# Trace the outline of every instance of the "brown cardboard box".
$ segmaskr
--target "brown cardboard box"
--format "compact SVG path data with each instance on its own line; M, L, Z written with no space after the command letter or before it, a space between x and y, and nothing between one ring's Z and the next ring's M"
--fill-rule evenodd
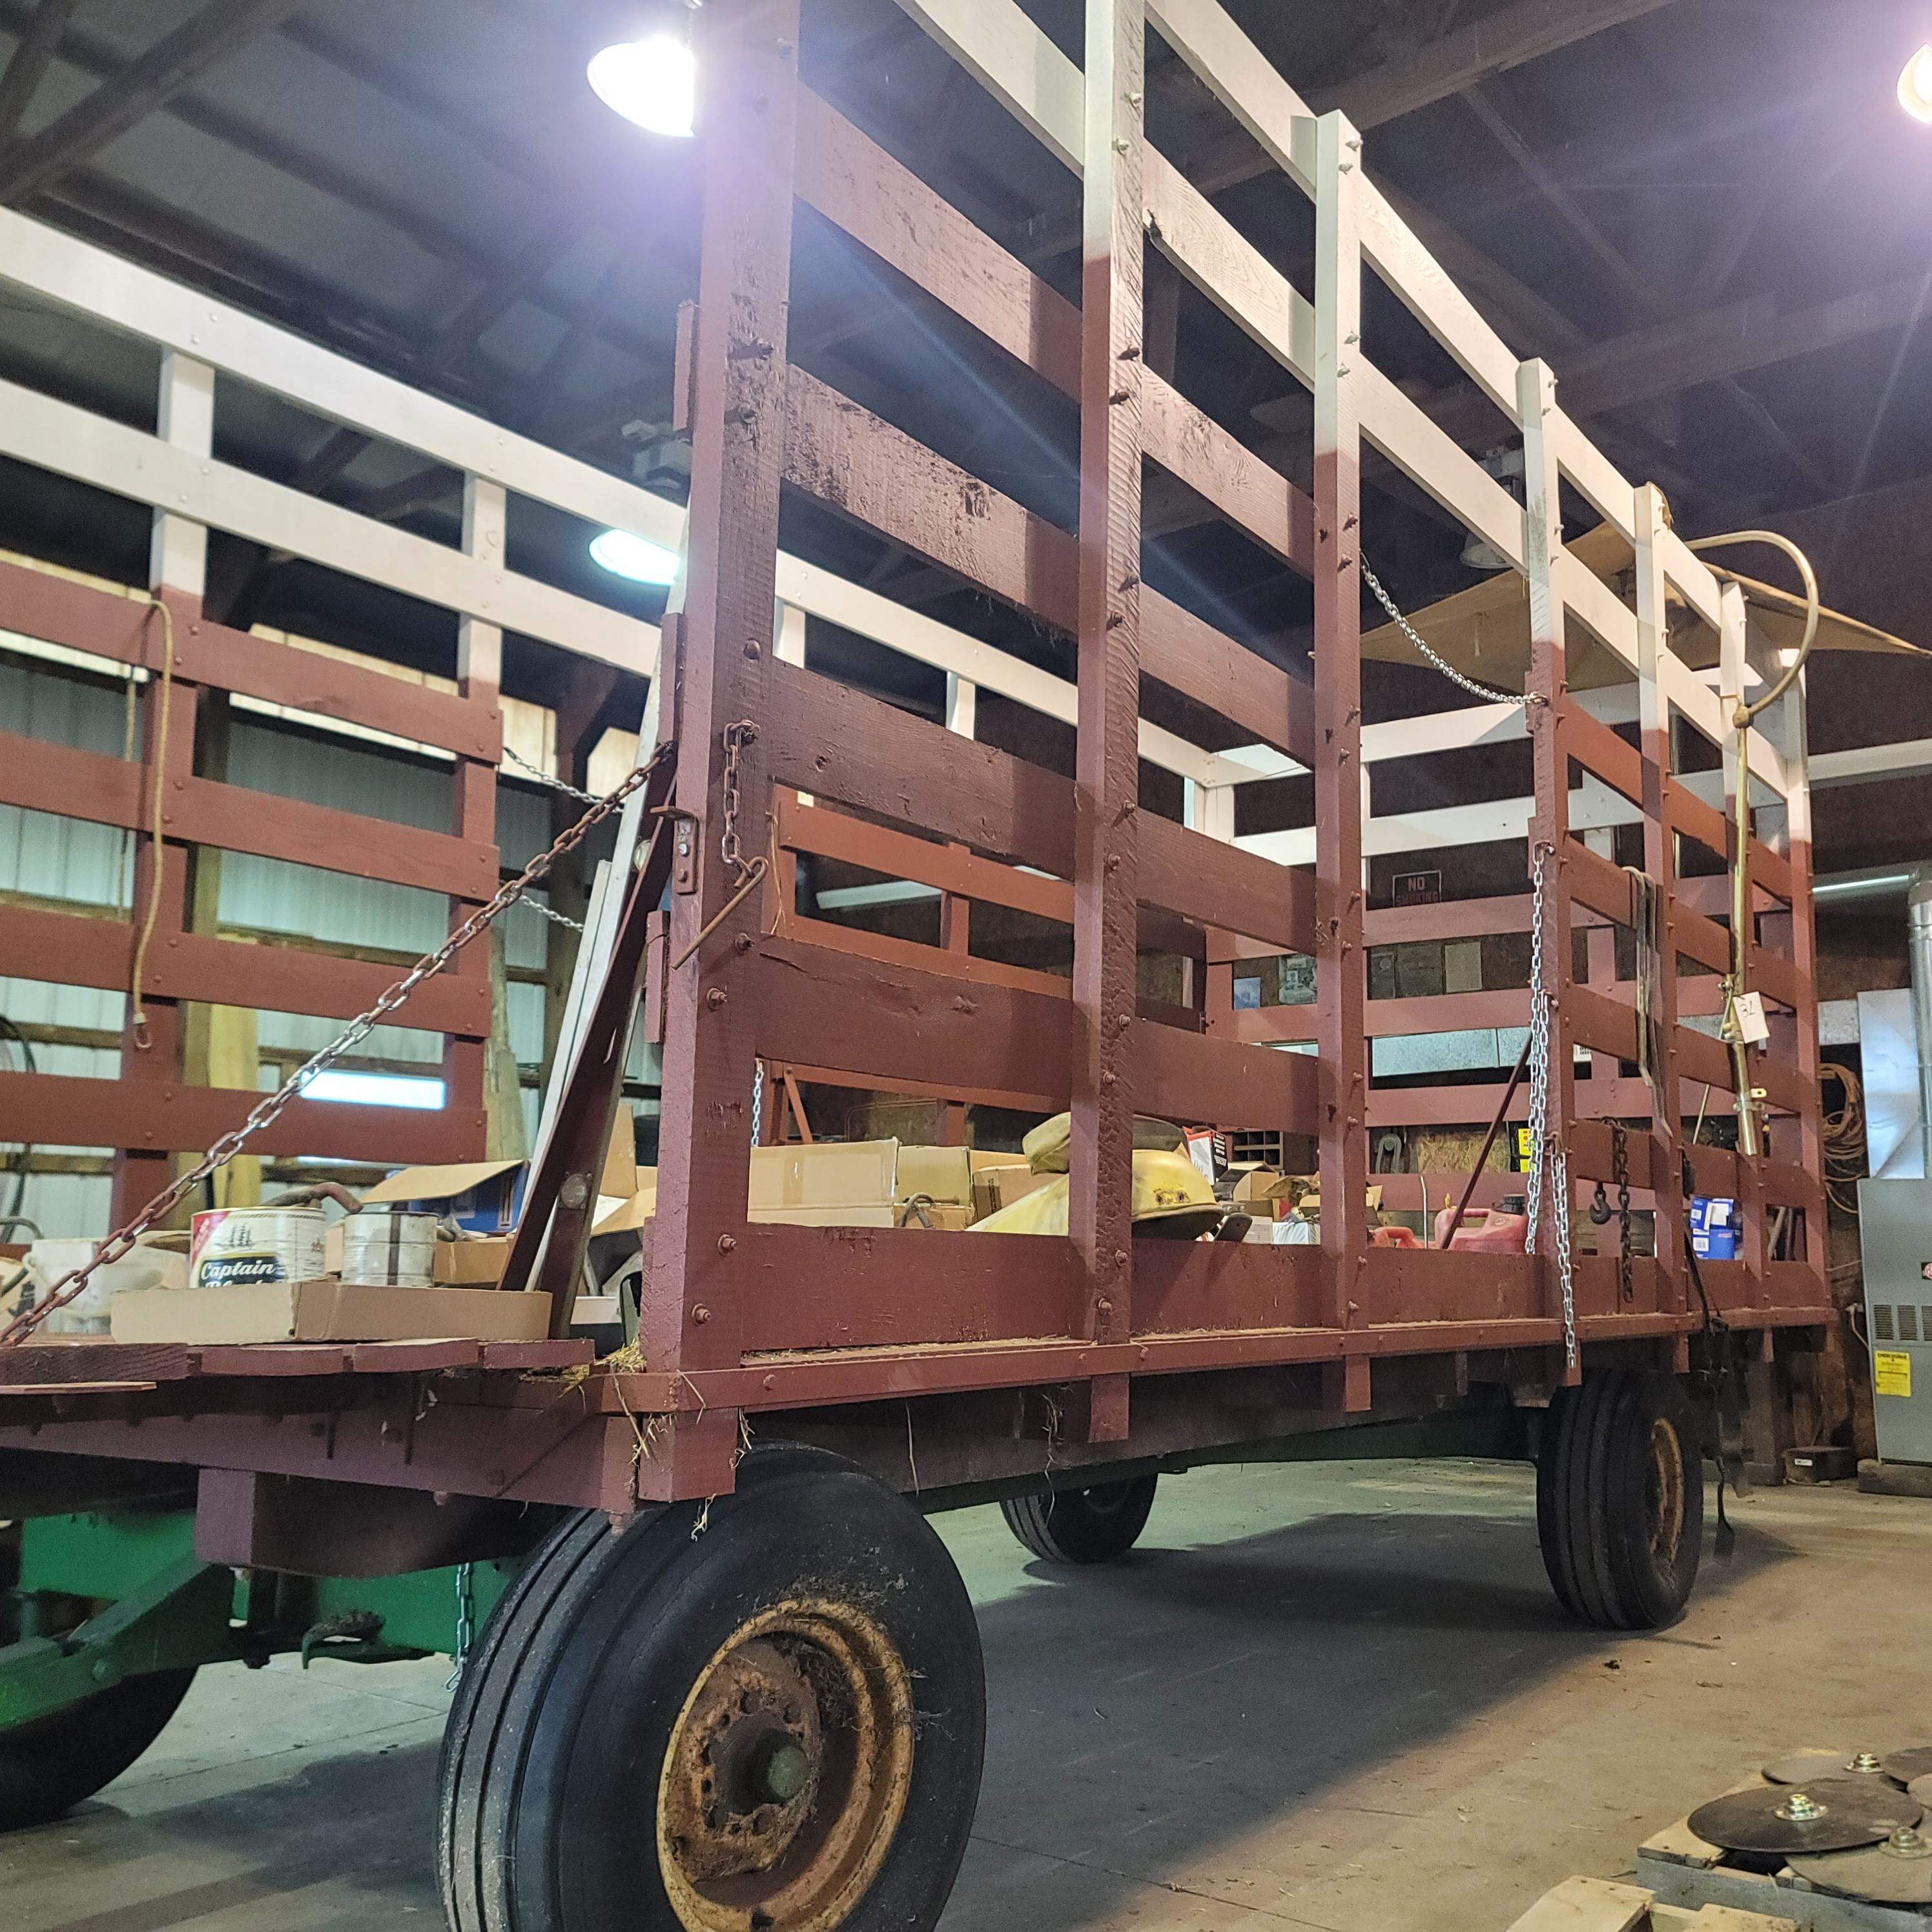
M434 1252L431 1279L439 1286L493 1286L502 1280L512 1242L508 1236L436 1242Z
M971 1151L962 1147L901 1145L898 1152L895 1198L901 1203L922 1194L934 1202L964 1205L970 1202L972 1169Z
M896 1225L896 1210L890 1202L751 1209L747 1216L749 1222L803 1226L830 1226L890 1228Z
M1290 1190L1290 1178L1270 1168L1259 1168L1244 1173L1235 1184L1232 1194L1233 1203L1237 1206L1254 1210L1280 1198L1287 1198Z
M1055 1177L1045 1174L1036 1174L1023 1162L985 1168L973 1175L973 1219L978 1221L1021 1198Z
M110 1304L112 1336L116 1342L201 1343L382 1340L424 1338L498 1340L542 1340L549 1333L549 1297L488 1289L371 1288L325 1280L219 1288L123 1292Z
M760 1210L788 1208L832 1208L890 1205L896 1199L896 1177L899 1144L896 1139L861 1142L826 1142L755 1148L752 1152L748 1202L752 1219L763 1218Z

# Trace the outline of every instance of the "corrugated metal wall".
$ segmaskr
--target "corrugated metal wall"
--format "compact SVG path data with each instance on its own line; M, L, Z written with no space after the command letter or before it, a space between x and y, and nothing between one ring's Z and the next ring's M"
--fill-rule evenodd
M453 767L447 763L250 716L238 705L232 718L227 776L234 784L425 829L446 830L451 823ZM438 944L447 929L446 900L434 893L242 854L222 854L218 916L222 927L415 956ZM125 913L130 890L131 839L119 830L0 806L0 892ZM75 664L46 663L46 647L0 631L0 713L8 730L112 756L123 754L127 732L126 681ZM119 993L0 978L0 1012L20 1025L118 1034L125 1000ZM60 1174L31 1176L22 1208L50 1236L106 1232L111 1186L107 1177ZM519 867L549 842L549 803L529 788L506 784L499 788L497 828L505 864ZM544 1046L544 988L512 982L507 1010L512 1052L523 1066L541 1064ZM333 1038L338 1024L319 1018L264 1012L256 1019L261 1048L308 1054ZM388 1026L377 1029L360 1051L369 1058L420 1064L425 1076L436 1076L442 1049L441 1035ZM39 1042L31 1049L40 1071L112 1078L120 1070L118 1049ZM504 920L506 959L512 968L542 969L549 928L536 910L516 908ZM0 1068L20 1065L18 1047L0 1040ZM534 1132L538 1094L525 1089L526 1127ZM10 1178L0 1178L0 1212L6 1211L14 1192ZM274 1084L273 1066L263 1067L262 1084Z

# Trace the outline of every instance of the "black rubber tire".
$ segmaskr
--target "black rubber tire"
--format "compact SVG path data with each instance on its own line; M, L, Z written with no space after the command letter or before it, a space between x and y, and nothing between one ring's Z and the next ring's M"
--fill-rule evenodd
M1701 1557L1704 1499L1700 1436L1691 1402L1682 1381L1671 1376L1621 1371L1589 1374L1580 1385L1558 1390L1546 1420L1538 1465L1538 1524L1544 1564L1554 1592L1566 1612L1581 1622L1609 1630L1655 1629L1676 1622L1690 1598Z
M1159 1476L1150 1474L1080 1490L1060 1490L1001 1502L1002 1514L1017 1539L1035 1556L1048 1562L1087 1564L1116 1561L1133 1546L1145 1526L1156 1494Z
M911 1677L916 1707L910 1785L903 1814L875 1878L842 1919L838 1932L931 1932L950 1893L974 1815L983 1754L986 1686L970 1600L942 1542L903 1498L844 1459L815 1449L774 1444L746 1454L732 1496L656 1511L614 1536L604 1516L588 1512L561 1524L500 1601L471 1657L446 1732L440 1774L439 1877L452 1932L683 1932L660 1869L656 1820L658 1780L686 1700L723 1643L759 1612L812 1594L860 1604L891 1639Z
M10 1831L51 1822L101 1790L131 1766L153 1743L180 1706L196 1672L190 1668L130 1678L52 1715L0 1735L0 1831Z

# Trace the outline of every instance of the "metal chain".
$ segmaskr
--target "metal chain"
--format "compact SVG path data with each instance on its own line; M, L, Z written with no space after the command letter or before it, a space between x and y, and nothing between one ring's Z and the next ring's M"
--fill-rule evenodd
M1621 1121L1611 1121L1612 1178L1618 1188L1617 1215L1619 1224L1618 1264L1619 1300L1624 1305L1634 1303L1631 1246L1631 1210L1626 1130Z
M763 1106L765 1082L764 1066L761 1060L754 1060L751 1109L751 1144L754 1149L761 1144Z
M584 922L571 918L553 908L542 901L531 897L524 902L527 906L550 922L580 934L584 931Z
M502 746L503 759L520 767L530 777L544 785L586 804L598 802L599 795L580 789L560 779L526 758L506 743Z
M1528 1190L1526 1252L1535 1253L1545 1207L1550 1215L1561 1298L1565 1365L1574 1368L1578 1359L1571 1248L1570 1192L1568 1152L1560 1131L1552 1131L1551 1010L1555 1000L1546 985L1544 938L1546 862L1554 856L1553 847L1542 842L1532 852L1532 916L1531 950L1531 1028L1532 1150Z
M763 854L748 861L744 858L738 821L742 806L740 770L742 751L758 736L755 722L742 718L725 727L722 735L724 760L722 788L721 854L732 875L734 890L718 910L670 964L672 972L682 967L716 929L769 874L771 862Z
M332 1041L311 1056L253 1108L240 1126L220 1138L202 1160L148 1202L135 1218L100 1243L92 1259L62 1278L32 1310L22 1310L0 1331L0 1348L20 1343L52 1313L77 1298L94 1270L126 1256L140 1234L153 1228L206 1179L238 1154L250 1139L273 1124L308 1082L355 1047L415 991L548 873L556 860L577 847L595 826L611 814L674 753L674 746L663 744L614 792L593 802L590 808L433 951L424 956Z
M454 1691L461 1682L474 1639L474 1601L472 1565L466 1562L457 1567L454 1573L455 1609L454 1649L452 1654L453 1670L445 1685L446 1690Z
M1514 693L1489 687L1464 674L1430 646L1402 612L1366 561L1360 558L1358 562L1364 581L1394 624L1420 654L1452 682L1472 694L1488 701L1526 707L1546 703L1546 700L1537 693Z

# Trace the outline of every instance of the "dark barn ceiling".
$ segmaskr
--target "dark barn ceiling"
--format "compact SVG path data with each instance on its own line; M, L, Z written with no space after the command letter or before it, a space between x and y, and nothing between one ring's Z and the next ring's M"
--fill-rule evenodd
M1915 325L1932 283L1932 130L1907 118L1893 94L1903 61L1932 34L1931 0L1231 0L1231 10L1316 107L1342 106L1365 131L1370 168L1514 349L1551 362L1567 404L1629 475L1661 482L1687 530L1729 528L1932 477L1932 353ZM0 200L528 434L627 472L669 410L675 306L694 292L699 170L694 146L645 136L604 110L584 82L590 52L684 13L646 0L0 0ZM792 353L817 373L1035 509L1071 520L1071 415L803 209L794 262ZM890 0L805 0L806 79L1064 291L1076 292L1078 185ZM454 474L228 383L218 418L223 458L450 542L460 495ZM1306 288L1306 206L1157 40L1148 80L1150 132L1245 232ZM1149 576L1284 662L1306 649L1306 595L1278 566L1156 483ZM267 621L430 663L448 655L447 620L232 542L217 545L211 597L230 621ZM1292 474L1306 461L1306 400L1214 310L1155 265L1149 314L1167 316L1179 386ZM154 356L11 297L0 298L0 374L152 425ZM131 577L143 567L146 514L17 468L0 469L0 544ZM961 590L956 580L804 506L789 506L787 542L1031 657L1064 668L1064 648ZM1372 498L1371 553L1398 596L1415 604L1468 585L1460 530L1400 478L1384 476ZM1398 304L1370 306L1370 352L1474 451L1500 429ZM646 615L658 607L588 565L580 526L522 505L512 532L520 567ZM914 703L933 704L931 674L836 638L825 652ZM1028 11L1077 58L1078 0L1029 0ZM1826 594L1858 614L1856 556L1847 550ZM528 646L509 674L541 696L545 657Z

